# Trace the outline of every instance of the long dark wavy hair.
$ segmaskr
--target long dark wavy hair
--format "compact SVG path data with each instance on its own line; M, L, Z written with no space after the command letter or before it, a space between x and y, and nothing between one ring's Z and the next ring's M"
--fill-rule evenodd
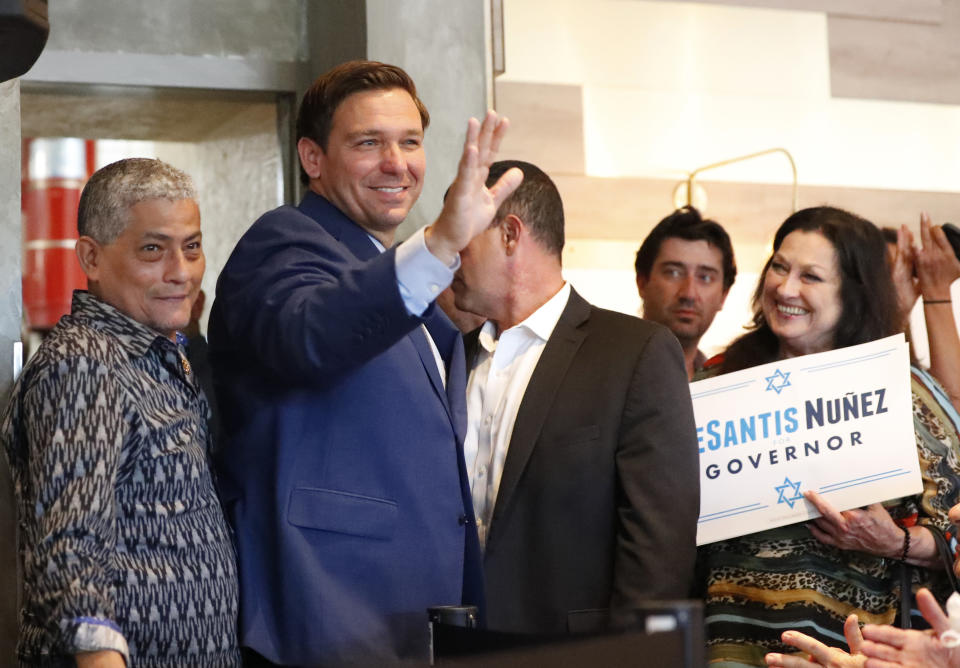
M899 332L897 303L886 255L885 241L880 230L872 223L852 213L834 207L814 207L798 211L785 220L774 236L773 252L764 267L752 299L753 317L749 332L734 340L724 352L720 372L726 373L777 360L781 344L763 316L762 299L765 278L773 257L786 237L793 231L818 232L832 244L837 256L841 278L840 294L841 314L834 333L833 348L840 348L867 342Z

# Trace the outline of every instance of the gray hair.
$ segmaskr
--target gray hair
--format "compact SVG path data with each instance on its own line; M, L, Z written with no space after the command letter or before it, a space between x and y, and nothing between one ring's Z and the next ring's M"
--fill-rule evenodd
M89 236L101 244L109 244L116 240L129 223L131 207L140 202L155 199L174 201L197 198L192 178L184 172L160 160L143 158L129 158L112 163L96 171L84 187L78 207L78 231L80 236Z

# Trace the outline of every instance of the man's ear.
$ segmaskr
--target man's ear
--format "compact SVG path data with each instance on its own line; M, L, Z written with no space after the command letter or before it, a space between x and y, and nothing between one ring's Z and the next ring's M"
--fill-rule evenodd
M301 137L297 143L297 148L301 164L308 177L312 180L320 177L322 164L325 158L324 152L318 143L307 137Z
M508 255L512 254L516 251L521 235L527 232L526 228L522 221L514 214L509 214L500 221L501 240Z
M99 243L89 236L81 236L77 241L75 249L80 265L87 277L89 281L97 281L99 276L100 266L102 259L102 249Z
M644 277L638 274L636 277L636 283L638 291L639 296L643 299L645 287L647 283L647 278Z

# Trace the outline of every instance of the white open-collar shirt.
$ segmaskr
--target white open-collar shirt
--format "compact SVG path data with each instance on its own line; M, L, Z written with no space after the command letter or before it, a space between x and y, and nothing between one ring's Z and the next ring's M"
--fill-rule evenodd
M567 282L556 294L522 322L496 336L496 325L488 320L481 328L476 357L472 362L467 387L468 426L464 448L465 457L481 545L485 546L487 534L517 413L530 379L544 348L568 302L571 288Z

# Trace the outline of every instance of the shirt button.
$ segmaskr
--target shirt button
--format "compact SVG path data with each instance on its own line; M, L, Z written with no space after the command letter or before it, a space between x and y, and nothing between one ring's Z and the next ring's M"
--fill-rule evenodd
M434 294L435 294L439 293L440 289L438 284L432 283L429 286L430 291Z
M481 468L478 472L478 476L479 478L483 478L485 474L486 471L485 468Z
M491 424L492 420L493 419L489 416L488 416L484 418L484 424L488 425Z

